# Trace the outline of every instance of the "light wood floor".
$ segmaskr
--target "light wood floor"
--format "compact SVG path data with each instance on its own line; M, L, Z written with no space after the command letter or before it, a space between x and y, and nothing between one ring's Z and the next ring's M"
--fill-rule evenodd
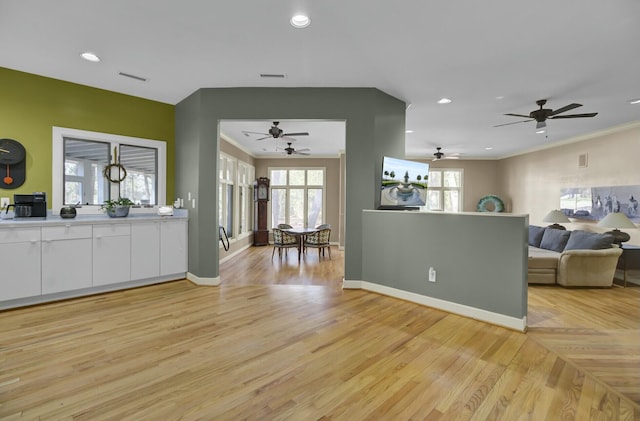
M627 420L640 419L639 384L617 384L629 369L637 372L640 289L567 290L544 287L530 288L529 334L523 334L377 294L340 288L343 254L334 248L332 261L308 255L299 266L294 252L284 261L272 260L270 247L250 249L221 266L221 287L198 287L182 281L8 311L0 312L0 419L157 420L189 419L220 420L280 420L440 419Z

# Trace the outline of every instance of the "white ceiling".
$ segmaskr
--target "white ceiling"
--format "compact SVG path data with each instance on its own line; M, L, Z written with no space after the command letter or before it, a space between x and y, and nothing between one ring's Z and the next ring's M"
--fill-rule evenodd
M150 0L0 0L0 66L173 104L204 87L375 87L412 105L407 109L406 128L415 132L406 135L406 155L410 157L431 156L437 146L469 158L502 157L640 121L640 104L630 106L629 101L640 96L640 0L538 0L534 2L519 0L393 1L373 0L284 0L280 1ZM585 105L566 114L598 112L596 118L549 120L547 136L535 134L535 122L492 127L496 125L521 120L503 113L530 114L537 99L548 99L547 108L556 109L575 102ZM338 135L312 126L312 122L289 122L278 116L285 131L308 131L312 136L299 140L295 147L309 147L313 154L336 154L325 149ZM227 134L259 156L264 144L239 134L236 130L267 131L273 121L245 122ZM295 29L287 22L294 13L307 13L313 21L307 29ZM93 51L103 59L100 63L85 62L78 55L84 51ZM283 73L285 79L260 79L260 73ZM118 75L119 71L146 78L146 83ZM452 104L440 105L435 102L442 97L452 98Z

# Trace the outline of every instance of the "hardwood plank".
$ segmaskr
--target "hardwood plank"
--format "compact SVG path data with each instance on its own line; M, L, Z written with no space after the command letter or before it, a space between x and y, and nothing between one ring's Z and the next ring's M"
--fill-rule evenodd
M308 256L298 264L297 259L270 260L270 247L255 248L221 265L222 286L215 288L197 287L186 280L60 302L0 312L0 419L158 420L189 419L528 419L640 419L640 405L632 400L639 389L637 339L639 328L637 309L640 301L637 289L567 290L560 288L530 288L530 333L524 334L370 292L340 289L343 257L339 249L332 250L332 260Z

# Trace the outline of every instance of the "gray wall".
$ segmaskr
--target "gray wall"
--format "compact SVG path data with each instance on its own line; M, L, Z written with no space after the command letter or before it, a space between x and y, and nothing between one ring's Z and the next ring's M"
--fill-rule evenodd
M346 121L346 166L345 279L362 280L362 209L374 209L379 201L378 189L382 156L387 155L404 157L405 103L374 88L221 88L201 90L176 105L176 197L186 197L188 191L197 190L196 205L190 213L189 247L190 251L189 272L200 277L219 277L219 260L217 222L217 181L219 137L218 121L225 119L325 119Z
M521 319L527 314L527 291L528 215L426 213L403 211L364 211L363 216L363 280L369 282ZM435 267L438 282L432 283L427 281L428 267Z

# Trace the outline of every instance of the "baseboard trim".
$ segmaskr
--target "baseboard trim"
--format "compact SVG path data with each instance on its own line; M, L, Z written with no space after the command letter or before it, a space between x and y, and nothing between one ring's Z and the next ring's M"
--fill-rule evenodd
M343 289L361 289L400 299L445 311L455 314L522 332L525 332L527 327L527 317L525 316L521 319L468 306L435 298L364 281L354 280L343 280Z
M199 277L187 271L186 279L195 284L199 286L219 286L221 282L220 277Z
M234 257L240 253L253 246L252 244L246 244L246 245L226 256L219 260L219 263L223 263L228 260ZM224 252L224 248L219 249L221 253Z

